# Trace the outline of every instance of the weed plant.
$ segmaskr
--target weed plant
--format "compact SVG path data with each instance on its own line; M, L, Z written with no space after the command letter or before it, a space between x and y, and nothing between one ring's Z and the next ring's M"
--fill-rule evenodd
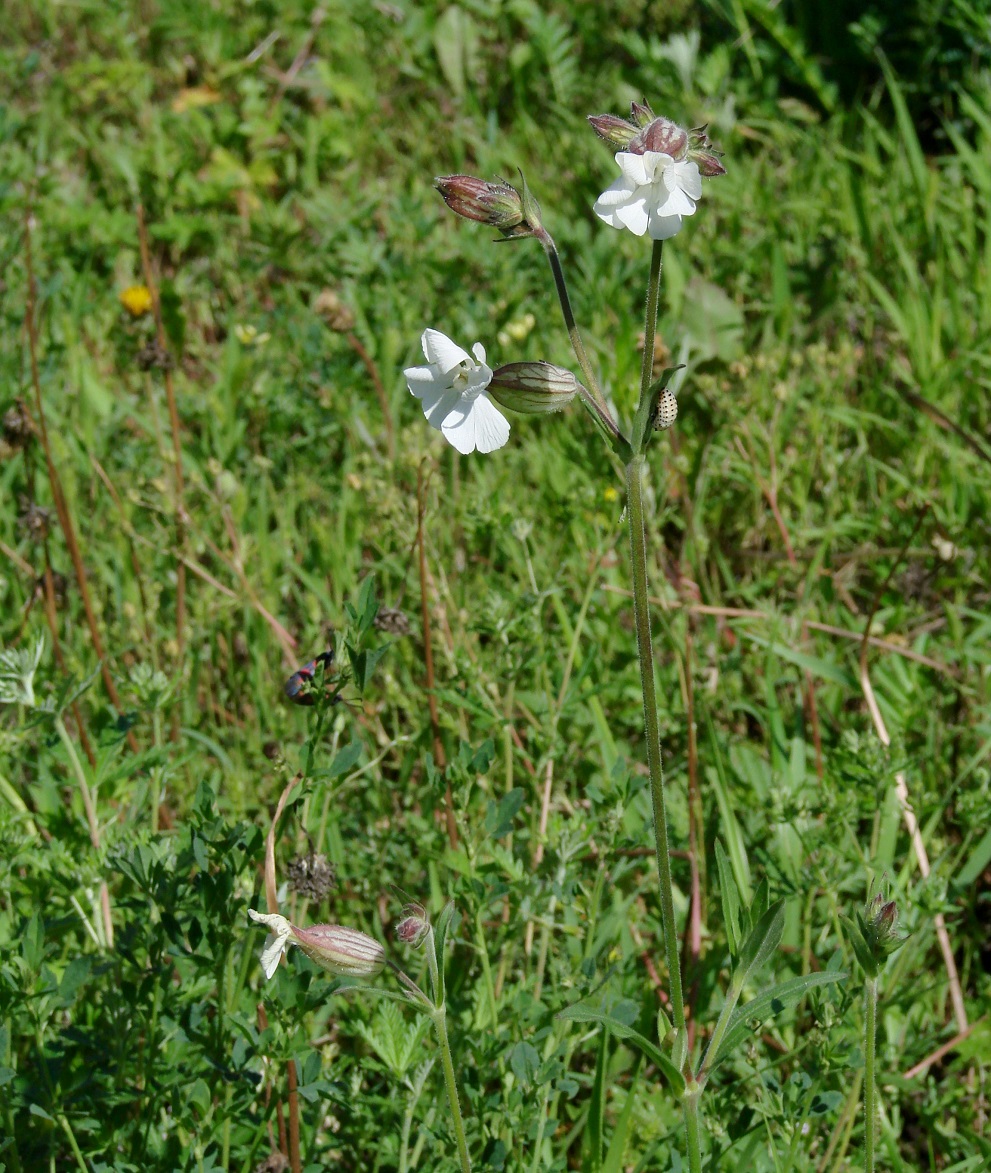
M512 441L493 455L462 457L426 426L404 379L425 324L487 347L490 364L541 360L576 369L543 251L452 218L432 186L435 175L525 176L558 246L590 365L618 420L634 418L642 371L677 367L678 422L649 448L642 504L687 1053L699 1057L719 1021L747 933L780 901L780 948L744 974L731 1052L706 1084L701 1165L716 1170L981 1169L988 1160L988 918L991 854L988 556L991 353L991 93L978 6L963 5L912 69L922 18L888 45L883 17L849 34L869 65L849 86L816 57L807 5L781 10L753 0L696 14L675 5L397 4L53 5L16 0L4 9L0 76L0 1162L7 1169L456 1169L464 1165L433 1013L415 1013L390 967L361 988L296 951L266 983L247 909L266 909L266 838L281 912L297 925L342 924L373 939L419 989L441 997L468 1157L476 1170L668 1171L688 1163L681 1105L662 1076L676 1043L656 870L622 469L576 404L560 416L512 416ZM643 361L645 242L605 228L590 209L616 172L583 117L644 99L685 126L706 125L728 168L666 251L655 344ZM898 950L864 968L864 905L884 884L898 911ZM437 931L438 965L403 943L401 908L413 900ZM760 1005L764 992L805 980L804 997Z

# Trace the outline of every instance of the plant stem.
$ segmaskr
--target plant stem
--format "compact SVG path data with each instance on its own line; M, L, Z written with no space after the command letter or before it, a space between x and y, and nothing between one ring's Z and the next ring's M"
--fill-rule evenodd
M432 1016L439 1040L446 1086L452 1114L452 1119L457 1142L462 1173L471 1173L471 1167L456 1083L453 1061L446 1024L446 1006L442 1005L433 1012Z
M653 373L654 349L660 278L662 263L663 241L655 240L653 246L647 292L640 397L642 401L647 394L652 381Z
M674 907L660 740L657 713L648 599L647 567L642 486L644 458L638 453L627 466L628 511L630 532L634 613L643 697L645 730L654 826L656 859L660 885L660 896L666 959L669 973L674 1027L681 1032L686 1027Z
M864 1092L865 1114L865 1173L873 1173L875 1166L875 1151L877 1120L876 1061L876 1014L878 994L878 982L876 978L865 981L865 1088Z
M683 1101L690 1173L701 1173L702 1168L700 1123L699 1116L699 1102L701 1095L701 1086L690 1080Z
M79 758L62 718L60 714L55 716L55 727L59 737L62 742L78 784L84 807L92 846L99 852L100 846L99 829L94 805L87 781Z
M581 368L586 385L594 398L601 408L605 409L605 402L595 374L585 351L572 308L566 282L555 242L549 233L542 229L537 235L548 257L566 326L577 359Z

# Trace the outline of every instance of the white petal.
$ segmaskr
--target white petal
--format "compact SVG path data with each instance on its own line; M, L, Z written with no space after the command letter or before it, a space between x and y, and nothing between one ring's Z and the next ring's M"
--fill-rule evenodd
M662 190L659 194L660 198L656 206L656 213L663 216L684 215L693 215L696 209L696 202L681 189L677 187L666 192Z
M654 182L664 175L667 167L673 164L673 159L665 153L648 151L642 156L646 178L645 182Z
M616 209L616 215L622 225L638 236L643 236L648 229L649 217L645 198L641 195L625 205Z
M423 351L428 363L436 364L441 372L446 373L463 362L471 363L470 355L441 332L428 327L420 338Z
M436 430L441 430L446 421L454 414L459 421L462 414L463 396L458 390L451 388L437 389L432 395L422 397L422 404L426 420L430 426Z
M674 164L675 172L677 179L677 186L694 200L700 200L702 192L701 177L698 165L695 161L681 161Z
M682 217L678 215L661 215L655 212L649 218L648 228L650 237L655 240L664 240L674 236L682 228Z
M632 204L643 203L638 189L630 189L624 180L619 180L600 196L593 207L594 212L605 222L616 229L627 227L627 217L623 211ZM644 226L637 234L642 235L646 228L646 215L643 216Z
M440 391L451 386L450 379L445 375L441 375L436 365L406 368L403 372L411 393L418 398L422 398L426 394L435 389Z
M645 156L629 152L619 152L614 157L624 178L630 186L638 186L646 183L650 180L645 162Z
M287 919L277 914L262 914L249 909L249 916L257 922L267 925L272 931L272 935L268 937L260 958L263 970L267 979L272 978L291 939L291 925Z
M474 413L476 428L476 448L484 454L502 447L508 440L510 432L510 424L487 395L481 394L475 402Z
M443 424L442 430L445 437L460 453L467 455L477 449L482 452L490 452L504 445L509 437L510 425L486 395L482 394L466 407L465 411L452 413Z
M483 366L486 364L486 354L484 346L480 342L476 342L472 348L472 352L479 363Z

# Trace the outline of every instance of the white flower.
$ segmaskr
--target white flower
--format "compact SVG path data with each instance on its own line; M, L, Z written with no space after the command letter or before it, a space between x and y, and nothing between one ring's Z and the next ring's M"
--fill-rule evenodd
M260 958L263 970L267 979L272 979L282 957L292 940L292 926L287 919L277 914L263 914L249 908L249 915L253 921L264 924L270 928L272 934L268 937Z
M623 174L596 202L593 210L606 223L616 228L627 228L639 237L647 233L655 240L663 240L675 235L682 227L682 217L694 213L697 201L701 196L701 178L698 165L695 161L677 160L666 154L650 151L639 154L621 151L614 156Z
M439 331L428 328L423 333L421 343L428 365L408 368L404 372L411 393L420 400L428 423L437 430L463 455L476 450L487 453L503 446L509 438L510 425L493 403L486 390L494 374L485 361L485 350L479 342L473 346L474 358Z
M380 943L362 932L344 926L324 924L304 928L294 925L280 914L265 914L249 909L249 918L270 928L271 933L261 954L261 963L267 979L271 979L290 944L295 944L314 962L335 975L362 978L375 976L385 965L385 951Z

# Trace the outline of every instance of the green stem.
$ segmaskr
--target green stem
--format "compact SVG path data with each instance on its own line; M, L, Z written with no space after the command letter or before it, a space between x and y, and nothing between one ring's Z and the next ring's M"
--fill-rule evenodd
M98 825L95 809L82 765L60 713L55 718L55 728L65 749L73 772L77 780L82 798L90 836L93 847L98 850L100 846Z
M865 984L865 1090L864 1094L865 1110L865 1173L873 1173L875 1166L875 1152L877 1120L876 1059L876 1015L878 995L878 983L876 978L867 980Z
M568 333L585 382L581 389L580 398L586 407L604 429L614 447L623 451L627 442L611 414L606 403L597 378L586 353L572 308L565 278L556 245L552 236L542 227L536 234L548 258Z
M435 1010L432 1016L439 1040L446 1087L452 1114L452 1120L456 1137L462 1173L471 1173L471 1168L457 1088L453 1062L446 1022L446 1007L442 1005Z
M640 395L641 401L646 397L653 378L654 347L663 247L663 241L655 240L653 244L647 294Z
M646 547L643 500L643 455L635 455L627 466L628 511L631 545L633 600L644 709L645 732L653 814L656 860L660 884L660 897L666 958L669 973L674 1027L681 1032L686 1027L674 906L659 729L658 725L649 612Z
M691 1080L683 1098L686 1133L690 1173L701 1173L702 1168L701 1145L701 1137L699 1113L699 1104L701 1093L701 1087Z

